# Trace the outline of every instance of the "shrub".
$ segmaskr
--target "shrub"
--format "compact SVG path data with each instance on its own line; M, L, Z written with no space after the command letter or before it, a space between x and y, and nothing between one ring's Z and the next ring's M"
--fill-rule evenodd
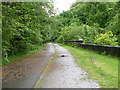
M95 43L99 45L107 45L114 46L118 46L118 42L116 42L117 40L116 36L114 35L113 34L111 31L110 31L106 32L107 33L97 35L95 39Z

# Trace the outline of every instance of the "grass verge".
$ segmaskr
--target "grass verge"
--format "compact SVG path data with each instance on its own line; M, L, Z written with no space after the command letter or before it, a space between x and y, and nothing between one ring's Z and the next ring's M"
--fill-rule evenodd
M26 57L35 53L44 47L46 44L42 44L44 45L38 46L37 45L35 49L30 51L27 53L23 53L15 55L8 57L8 60L10 61L8 61L4 59L2 61L2 65L0 65L1 66L5 66L9 64L13 63L22 59Z
M88 78L90 78L98 81L98 82L102 87L103 88L118 88L118 58L116 57L108 56L100 54L99 54L96 52L89 50L74 46L67 45L63 44L59 44L62 46L68 50L69 50L72 55L73 55L75 59L77 64L81 67L87 72L88 72L88 76L89 74Z

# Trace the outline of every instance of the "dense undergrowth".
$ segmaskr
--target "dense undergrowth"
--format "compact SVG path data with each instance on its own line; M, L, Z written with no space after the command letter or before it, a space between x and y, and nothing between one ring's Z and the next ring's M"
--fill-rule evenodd
M43 48L46 44L42 44L41 46L36 46L36 48L33 48L35 49L28 51L30 52L24 53L20 53L16 55L10 56L5 60L4 58L1 64L0 62L0 67L1 65L4 66L8 65L17 61L19 61L23 59L28 56L32 55Z

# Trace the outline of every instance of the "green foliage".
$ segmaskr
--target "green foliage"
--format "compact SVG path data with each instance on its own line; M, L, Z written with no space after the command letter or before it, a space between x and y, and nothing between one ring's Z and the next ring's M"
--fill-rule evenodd
M89 43L93 44L94 42L95 36L99 34L100 31L102 31L102 29L98 27L94 26L91 27L87 25L83 25L80 27L83 27L83 31L82 29L83 33L81 34L82 36L83 41L84 39L84 43Z
M79 27L75 25L73 25L69 26L63 27L59 33L60 33L60 35L57 40L57 41L70 40L74 40L82 38L81 37L81 32L82 34L81 27Z
M54 15L53 6L51 2L3 2L2 5L3 12L2 13L2 43L3 51L2 49L3 58L6 58L6 61L8 56L15 55L22 53L26 53L31 50L32 50L37 46L35 45L40 45L43 43L51 40L51 38L53 38L58 37L53 35L56 33L57 33L57 29L56 29L60 23L56 20L54 20L50 17L53 13ZM54 26L54 29L51 27Z
M34 49L29 51L26 53L22 52L24 53L20 53L16 55L9 56L7 59L6 61L6 58L3 58L2 64L0 65L5 66L7 65L15 62L23 59L24 58L29 56L37 52L45 46L47 44L43 44L40 46L38 45L34 47Z
M119 27L120 29L120 26L118 25L120 25L118 21L118 14L117 14L112 18L114 19L110 19L112 20L108 22L108 24L107 29L112 31L114 34L118 35L120 32Z
M117 10L113 10L116 9L116 4L118 3L98 2L83 2L85 3L79 2L77 2L75 3L72 5L70 10L62 13L61 16L65 18L64 24L65 23L66 23L69 25L71 24L68 24L68 22L69 20L69 23L73 21L75 21L75 19L80 23L87 24L91 26L95 24L93 23L98 23L100 27L104 28L105 27L107 22L117 13Z
M118 44L116 41L117 39L113 34L111 31L109 31L104 34L100 34L96 36L95 43L99 45L104 45L117 46Z
M99 32L103 32L103 29L101 28L99 28L99 25L98 27L96 23L95 25L91 27L87 25L84 24L80 26L75 25L77 24L72 23L70 26L66 26L61 29L60 34L60 35L57 40L59 41L68 40L76 40L83 39L84 41L84 43L89 43L93 44L94 42L94 40L97 34L98 36Z
M31 50L35 50L33 49L37 46L35 45L40 45L43 43L51 41L56 41L60 42L64 40L74 40L83 39L85 43L89 43L94 44L94 43L102 45L111 45L116 46L119 41L120 36L118 18L120 16L118 7L120 3L108 2L81 2L77 2L72 5L70 10L64 12L59 15L52 16L56 13L55 12L53 6L52 1L47 1L49 2L3 2L2 5L2 30L0 30L0 35L2 32L2 50L3 58L6 58L10 56L15 55L22 53L26 53ZM111 31L112 35L107 32ZM103 40L104 43L101 42L102 38Z
M119 14L119 10L118 6L119 6L117 2L84 2L75 2L71 7L71 9L67 11L60 14L59 17L60 18L63 25L59 34L60 34L57 40L57 41L70 40L74 40L83 39L84 43L96 44L103 45L107 45L118 46L119 38L120 34L119 29L120 26L118 20ZM109 36L108 32L109 32L110 30L113 36ZM101 41L101 37L104 38L103 44ZM109 39L113 38L113 40L112 41ZM107 35L107 36L104 35L108 34ZM104 36L101 36L102 35Z

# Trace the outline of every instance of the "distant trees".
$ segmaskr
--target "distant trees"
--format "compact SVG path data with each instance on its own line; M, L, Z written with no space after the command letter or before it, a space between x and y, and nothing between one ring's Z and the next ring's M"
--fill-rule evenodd
M118 6L119 2L76 2L70 7L72 8L68 11L61 13L59 19L61 16L61 19L63 26L60 33L62 33L61 34L58 39L58 41L61 40L69 40L78 39L82 38L84 41L84 43L88 43L95 44L95 43L101 45L110 45L117 46L118 44L120 45L119 39L120 37L120 29L119 31L120 26L118 22L119 9ZM101 43L101 39L99 38L104 38L104 39ZM114 38L114 40L110 40L113 36ZM108 35L108 37L105 36ZM102 43L103 41L105 43ZM109 34L110 32L111 34ZM113 35L111 36L109 35Z

